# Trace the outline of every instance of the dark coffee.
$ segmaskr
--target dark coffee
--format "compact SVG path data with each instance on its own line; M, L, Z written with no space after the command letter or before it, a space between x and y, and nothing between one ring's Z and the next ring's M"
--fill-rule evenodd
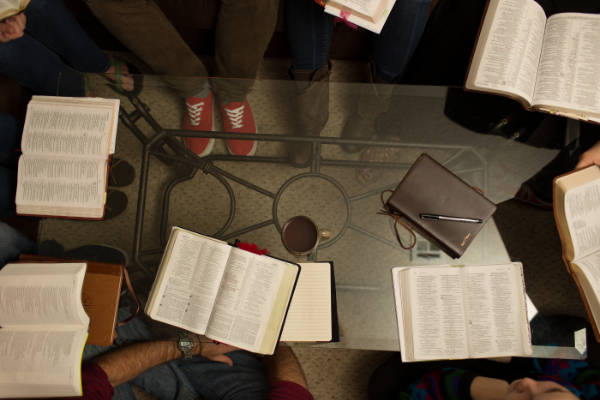
M287 249L293 252L303 253L311 250L316 245L318 238L318 231L316 226L309 218L302 216L296 216L287 221L282 228L282 240Z

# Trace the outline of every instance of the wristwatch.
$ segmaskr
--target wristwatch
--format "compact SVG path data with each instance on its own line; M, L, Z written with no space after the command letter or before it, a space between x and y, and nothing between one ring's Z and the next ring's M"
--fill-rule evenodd
M195 343L189 333L185 332L179 334L179 339L177 345L178 349L183 353L183 357L187 359L193 357L193 351Z

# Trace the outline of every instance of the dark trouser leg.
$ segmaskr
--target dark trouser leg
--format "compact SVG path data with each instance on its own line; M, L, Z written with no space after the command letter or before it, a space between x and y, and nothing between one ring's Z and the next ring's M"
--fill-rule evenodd
M70 96L81 96L85 95L83 75L64 63L60 57L27 33L22 37L6 43L0 43L0 74L15 80L21 85L31 90L36 94Z
M98 19L124 44L158 74L164 75L168 85L184 98L198 93L204 85L207 72L203 64L185 42L158 6L152 0L86 0L89 7Z
M386 82L391 82L403 72L418 44L425 28L429 12L431 0L397 0L380 34L374 37L374 44L373 63L375 75Z
M215 75L219 78L241 78L237 79L215 80L213 87L222 101L231 101L238 102L244 99L252 84L257 72L265 51L274 31L276 22L279 0L221 0L216 29L215 58L216 68Z
M292 70L314 71L328 64L328 62L334 23L334 19L331 15L324 13L323 8L317 4L312 0L285 1L286 21L286 28L292 55Z
M105 72L110 66L109 56L99 48L89 37L65 7L61 0L32 0L25 12L27 19L26 32L52 51L59 55L72 67L81 72Z

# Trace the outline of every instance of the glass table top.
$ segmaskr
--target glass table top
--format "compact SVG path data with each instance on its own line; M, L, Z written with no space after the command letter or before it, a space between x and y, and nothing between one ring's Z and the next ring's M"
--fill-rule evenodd
M322 88L329 93L328 109L309 112L298 103L299 88L294 81L257 80L253 83L208 79L212 88L238 84L251 86L247 99L257 126L257 151L253 157L228 155L225 140L245 138L247 134L223 132L219 93L215 96L213 132L181 131L181 123L185 107L183 99L174 93L171 81L155 76L143 76L143 89L135 95L119 93L98 80L93 87L96 96L121 98L121 115L115 156L126 160L136 168L135 184L123 189L129 197L128 210L114 220L100 222L48 220L43 221L42 236L59 236L65 244L75 246L85 239L118 244L129 252L133 283L144 300L149 290L171 226L177 226L234 243L236 239L254 243L274 256L297 262L312 260L334 262L340 334L340 342L322 345L347 348L398 351L399 345L390 268L398 266L436 264L492 264L509 262L511 258L494 219L488 222L462 257L455 261L420 236L413 250L402 250L395 237L393 219L376 213L381 209L380 193L397 185L410 166L421 153L427 153L468 183L481 189L486 197L498 204L511 199L521 184L555 157L557 150L533 147L519 141L517 137L508 138L472 132L445 117L444 110L448 87L357 84L333 82ZM297 215L308 215L319 227L332 231L332 238L320 243L315 252L308 256L297 257L287 252L280 239L281 227L286 220ZM577 350L574 344L558 347L535 346L534 355L580 357L585 352L579 332ZM216 138L215 147L210 155L200 159L186 149L184 142L188 136ZM287 156L301 145L310 146L311 157L302 169L289 164ZM306 132L307 118L318 118L328 112L326 126L313 132ZM349 140L345 133L354 128L347 123L360 123L361 135ZM359 151L347 152L341 146L353 144ZM530 303L530 317L542 306Z

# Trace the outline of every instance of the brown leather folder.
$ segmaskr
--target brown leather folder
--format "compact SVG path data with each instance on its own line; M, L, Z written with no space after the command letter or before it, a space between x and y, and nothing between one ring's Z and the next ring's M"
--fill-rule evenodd
M113 344L116 337L117 314L122 283L123 266L118 264L84 261L88 262L82 290L82 301L85 310L90 319L87 344L107 346ZM18 257L21 262L49 263L64 262L81 262L73 260L25 254Z
M479 192L429 156L424 153L416 160L387 201L388 207L401 216L407 219L416 230L426 238L434 242L451 257L456 258L460 257L495 211L497 206ZM423 219L420 214L426 214L474 219L482 221L476 223L445 220Z

